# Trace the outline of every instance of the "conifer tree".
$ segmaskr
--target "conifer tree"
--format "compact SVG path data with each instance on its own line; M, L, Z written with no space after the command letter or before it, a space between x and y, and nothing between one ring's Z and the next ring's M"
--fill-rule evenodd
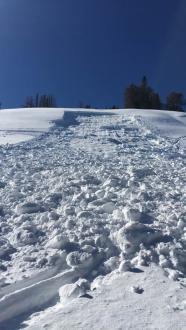
M38 93L36 93L35 102L35 107L38 107L39 105L39 97Z
M147 84L147 80L146 76L143 76L141 85L137 86L133 84L126 88L124 94L124 104L125 108L150 109L161 109L162 105L158 94L154 93L153 89Z
M184 107L186 105L186 101L182 93L172 92L168 95L168 96L166 100L165 108L168 110L184 112L183 106Z
M22 107L28 108L29 107L56 107L56 100L52 93L47 96L46 94L41 95L39 99L39 96L37 92L35 98L35 99L31 96L32 97L27 97Z

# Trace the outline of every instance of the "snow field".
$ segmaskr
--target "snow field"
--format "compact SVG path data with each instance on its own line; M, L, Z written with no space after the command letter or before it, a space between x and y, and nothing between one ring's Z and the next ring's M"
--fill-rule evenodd
M183 139L176 140L168 138L142 117L125 115L80 116L75 119L80 125L70 126L70 116L66 114L67 126L60 122L51 130L32 140L15 145L1 146L1 156L0 160L1 172L0 192L1 196L0 215L0 260L1 279L0 322L6 320L43 305L59 294L61 303L65 304L79 296L90 293L87 284L86 289L78 278L86 277L91 283L101 276L105 276L114 271L120 274L153 264L159 265L170 279L177 280L185 286L186 264L186 182L185 167L186 163ZM142 289L136 285L131 291L136 292ZM22 305L14 307L17 300L22 300Z

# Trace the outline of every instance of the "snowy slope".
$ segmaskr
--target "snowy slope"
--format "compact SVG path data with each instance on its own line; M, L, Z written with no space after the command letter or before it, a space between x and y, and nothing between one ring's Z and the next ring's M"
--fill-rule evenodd
M152 329L184 329L186 321L186 198L186 176L185 172L186 158L186 114L166 111L146 110L119 110L113 111L65 109L18 109L0 111L0 164L1 168L0 187L1 200L0 209L0 299L0 329L52 329L109 329Z

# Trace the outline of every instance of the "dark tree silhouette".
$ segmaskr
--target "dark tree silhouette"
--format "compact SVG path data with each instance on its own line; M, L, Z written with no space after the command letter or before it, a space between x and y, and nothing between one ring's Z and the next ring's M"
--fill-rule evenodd
M172 92L168 95L168 96L166 100L165 108L168 110L184 112L183 106L184 107L186 105L186 101L182 93Z
M27 97L22 107L26 108L39 107L47 107L53 108L51 107L56 107L56 98L52 95L54 94L49 94L48 96L45 94L41 95L39 99L39 96L37 92L35 98L35 99L31 96L32 97Z
M159 95L155 93L151 87L147 85L147 80L145 76L142 78L142 82L140 86L135 85L133 84L126 88L124 94L124 104L125 108L150 109L162 109L162 104L160 100Z

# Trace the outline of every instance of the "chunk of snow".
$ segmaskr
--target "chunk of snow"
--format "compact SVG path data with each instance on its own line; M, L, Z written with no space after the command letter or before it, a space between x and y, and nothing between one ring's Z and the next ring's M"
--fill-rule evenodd
M116 187L119 185L118 181L114 179L109 179L104 182L103 187L107 186Z
M62 249L66 247L66 246L69 242L69 238L67 236L63 235L57 235L51 239L47 242L46 247L54 249Z
M104 212L109 214L113 214L112 213L116 208L115 204L113 202L109 202L105 204L102 206Z
M118 235L118 243L122 251L124 249L123 248L127 243L132 244L132 245L136 251L139 249L139 245L142 243L150 245L157 241L159 239L163 237L163 234L161 230L153 228L144 224L131 222L127 223L124 227L119 230Z
M18 229L12 234L11 239L11 241L13 245L18 246L22 246L26 245L35 244L37 242L37 238L35 237L34 233L27 230L19 229Z
M85 279L79 279L78 281L72 284L67 284L61 287L59 290L60 301L63 305L68 303L72 300L86 293L86 291L90 289L90 283Z
M137 209L125 207L122 211L123 211L124 215L126 221L139 222L140 222L141 218L141 212Z
M93 259L93 258L91 254L87 252L81 252L75 251L68 254L66 260L67 264L71 267L87 268L92 265Z
M88 211L82 211L78 213L77 216L79 218L88 218L92 216L92 213Z
M41 207L38 204L30 202L25 202L27 203L20 204L16 206L16 213L19 215L27 213L36 213L40 211L41 211Z
M121 272L125 272L131 270L131 264L130 260L124 260L120 263L119 267L119 271Z

